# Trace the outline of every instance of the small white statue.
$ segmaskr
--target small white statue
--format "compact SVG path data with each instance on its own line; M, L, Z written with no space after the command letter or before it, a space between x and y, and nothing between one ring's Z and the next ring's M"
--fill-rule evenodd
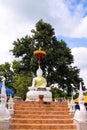
M1 79L2 77L2 83L1 94L1 98L0 111L0 119L1 121L5 120L9 120L11 117L9 112L7 108L6 107L6 103L7 99L5 87L5 77L2 76Z
M69 111L72 115L75 111L75 104L73 98L73 94L69 105L70 110Z
M81 82L80 84L80 88L79 93L78 102L80 109L79 111L78 108L75 112L74 118L75 120L84 122L87 121L87 113L84 103L84 98L82 88Z
M8 109L10 113L10 114L14 114L14 102L12 96L10 94L10 97L8 101Z

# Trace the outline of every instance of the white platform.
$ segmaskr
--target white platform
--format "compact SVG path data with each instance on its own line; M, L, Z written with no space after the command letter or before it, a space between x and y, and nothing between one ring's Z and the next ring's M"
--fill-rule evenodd
M26 95L26 101L39 101L39 96L43 96L43 101L46 102L52 102L52 92L50 92L50 87L42 88L38 88L36 89L32 87L29 87L29 90Z

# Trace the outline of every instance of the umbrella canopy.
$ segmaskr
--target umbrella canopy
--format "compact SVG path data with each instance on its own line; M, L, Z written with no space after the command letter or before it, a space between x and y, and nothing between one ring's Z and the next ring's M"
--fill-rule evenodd
M11 96L10 95L14 96L14 94L13 90L12 90L6 86L5 85L6 91L7 96ZM1 92L2 83L0 81L0 94Z
M87 103L87 96L84 96L84 102ZM78 98L77 98L73 101L76 103L78 103Z

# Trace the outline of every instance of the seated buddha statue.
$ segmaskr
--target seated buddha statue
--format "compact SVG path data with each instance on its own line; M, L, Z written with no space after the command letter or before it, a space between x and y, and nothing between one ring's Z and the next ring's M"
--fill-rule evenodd
M52 100L52 93L50 91L50 87L45 87L47 86L47 82L45 78L43 77L42 76L43 73L40 67L39 67L36 73L38 75L34 78L33 78L32 82L32 86L27 88L29 89L29 90L26 95L26 101L39 101L40 98L43 97L43 101L46 102L51 102Z
M43 73L40 67L39 67L36 74L37 74L37 77L33 78L32 85L33 88L45 88L47 84L47 82L45 78L43 77L42 76Z

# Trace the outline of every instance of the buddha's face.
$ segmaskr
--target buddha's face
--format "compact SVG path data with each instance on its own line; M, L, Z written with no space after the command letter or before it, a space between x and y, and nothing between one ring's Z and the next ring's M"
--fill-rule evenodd
M37 76L40 77L41 77L43 73L40 67L37 71Z

